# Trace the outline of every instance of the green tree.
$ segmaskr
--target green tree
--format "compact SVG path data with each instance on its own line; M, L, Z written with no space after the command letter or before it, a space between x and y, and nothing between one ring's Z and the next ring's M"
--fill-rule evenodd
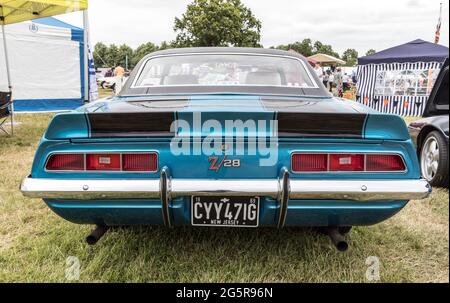
M346 61L346 65L349 66L353 66L357 65L358 57L358 52L354 49L349 48L344 52L342 56L342 60Z
M372 55L376 53L377 52L373 49L369 49L366 53L366 56Z
M261 23L253 14L251 10L242 4L240 0L195 0L188 5L186 11L181 18L175 18L174 30L178 36L174 42L175 46L180 47L224 46L256 47L260 46L260 37Z
M107 64L105 60L106 57L108 52L108 48L105 44L100 42L95 44L94 49L93 55L94 61L97 67L107 67Z
M132 64L133 54L134 52L132 48L125 44L124 44L120 46L118 50L117 60L118 64L120 64L124 67L126 67L128 64L128 68L129 68L133 66Z
M159 50L163 50L168 49L174 47L176 46L171 43L169 43L165 41L163 41L158 48Z
M104 59L105 60L108 67L116 67L119 62L119 49L115 44L111 44L108 48L106 55Z
M322 42L318 41L316 41L313 46L313 53L316 54L320 53L330 55L336 58L340 58L340 57L338 53L334 51L331 45L323 44Z
M298 41L290 44L284 45L280 45L275 48L279 49L288 51L289 50L293 50L307 57L313 55L313 49L312 40L308 38L300 42Z
M158 48L154 43L153 43L149 42L139 46L135 51L134 54L132 61L132 66L134 67L142 58L151 53L159 49Z

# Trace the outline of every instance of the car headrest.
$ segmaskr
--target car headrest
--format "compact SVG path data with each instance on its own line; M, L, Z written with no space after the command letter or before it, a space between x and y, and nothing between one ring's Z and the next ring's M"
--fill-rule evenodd
M199 84L198 77L194 75L174 75L170 76L166 76L164 79L164 85L182 85Z
M276 72L266 71L262 71L258 72L251 72L247 74L246 80L246 84L252 85L250 84L265 85L273 85L277 86L281 85L281 79L280 74Z

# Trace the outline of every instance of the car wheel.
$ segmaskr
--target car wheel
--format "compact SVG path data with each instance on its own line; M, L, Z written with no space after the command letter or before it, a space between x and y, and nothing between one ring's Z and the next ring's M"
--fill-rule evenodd
M102 88L106 90L107 89L106 82L102 82L101 85Z
M448 186L448 145L444 137L440 132L436 131L432 131L426 137L422 146L420 154L420 160L422 175L425 179L429 181L432 186Z

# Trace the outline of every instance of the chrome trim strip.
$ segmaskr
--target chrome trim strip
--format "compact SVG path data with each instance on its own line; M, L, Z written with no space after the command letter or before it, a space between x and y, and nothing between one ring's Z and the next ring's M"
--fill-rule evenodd
M165 226L170 228L172 227L171 216L169 207L170 199L170 194L171 190L170 185L170 177L169 168L165 167L161 169L160 184L160 198L162 205L162 212L164 223Z
M315 181L307 180L291 180L291 190L290 199L320 199L343 200L365 201L402 200L417 200L427 198L432 190L430 184L425 180L386 180L382 181L362 180L345 181L339 180L331 181L319 180Z
M280 206L278 224L278 228L282 228L284 227L287 215L288 206L290 193L290 187L289 172L287 168L283 168L280 173L280 177L279 181L280 189L279 188L280 193L279 202Z
M310 79L314 86L310 87L305 87L309 89L315 89L319 88L319 87L306 64L300 59L294 56L284 55L269 54L253 53L250 52L246 53L224 52L211 53L209 52L198 52L194 53L188 53L172 54L160 55L152 56L146 59L141 65L131 85L130 84L130 89L148 88L167 87L172 87L193 86L197 87L206 86L211 86L209 85L166 85L144 86L137 86L137 83L143 72L147 64L152 60L157 58L170 57L183 56L206 55L232 55L253 56L270 57L274 57L290 59L299 61ZM298 88L300 89L304 87L292 87L286 86L279 85L281 86L274 86L272 87L291 88ZM244 87L252 87L256 85L237 85ZM271 86L265 85L257 85L258 86L269 87ZM234 86L232 85L222 85L225 86Z
M289 181L290 187L289 200L304 200L308 199L317 200L325 199L336 200L376 201L411 200L427 198L431 192L431 185L425 180L294 180ZM92 200L97 199L161 199L161 181L157 179L149 180L103 180L91 179L87 180L57 179L42 179L26 178L21 185L21 190L24 195L31 198ZM276 179L211 180L207 179L170 179L167 198L173 199L178 197L195 196L258 196L279 199L282 195L280 187L280 181Z

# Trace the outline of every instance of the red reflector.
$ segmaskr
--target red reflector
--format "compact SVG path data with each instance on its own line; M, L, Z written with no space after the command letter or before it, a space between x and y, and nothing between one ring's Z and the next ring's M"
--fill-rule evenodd
M292 170L295 172L316 172L327 171L327 154L292 154Z
M331 154L330 157L330 171L364 171L364 155L358 154Z
M387 155L379 154L373 155L367 154L366 170L374 172L375 171L381 172L386 171L406 171L405 165L400 155Z
M122 160L123 161L122 166L123 171L149 171L147 172L157 171L157 154L124 154Z
M121 171L120 154L87 154L86 157L86 169L89 170L112 171Z
M49 159L46 165L46 169L52 171L80 171L84 170L84 154L53 154Z

